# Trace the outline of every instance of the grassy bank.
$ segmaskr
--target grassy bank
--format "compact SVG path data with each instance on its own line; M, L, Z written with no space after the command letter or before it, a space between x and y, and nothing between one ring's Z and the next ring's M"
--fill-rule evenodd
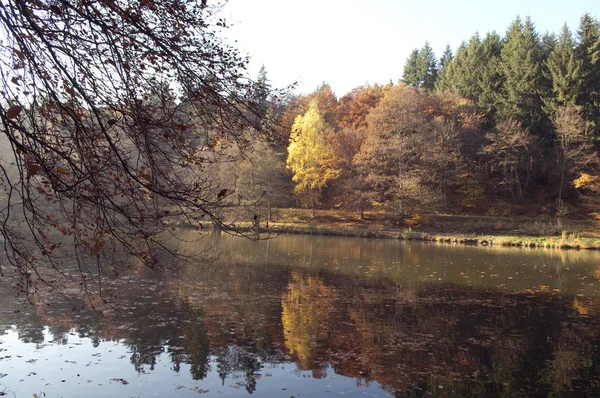
M318 210L313 218L310 210L300 209L274 209L272 221L268 226L265 222L261 222L261 230L279 233L289 233L384 238L427 241L460 244L575 249L600 249L600 231L592 221L580 220L564 220L518 217L494 217L439 215L424 215L416 220L411 218L407 220L379 212L368 212L362 220L357 213L333 210ZM238 226L251 228L251 223L237 223Z

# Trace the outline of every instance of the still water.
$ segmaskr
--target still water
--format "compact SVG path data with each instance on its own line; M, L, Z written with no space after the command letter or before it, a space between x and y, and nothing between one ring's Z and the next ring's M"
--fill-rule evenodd
M0 396L29 397L45 393L47 397L194 397L199 396L324 397L332 396L407 397L537 397L600 396L600 252L455 246L366 239L288 235L261 242L215 234L208 239L216 260L208 265L190 266L161 275L143 268L107 283L106 293L116 305L98 310L80 309L82 302L41 295L35 306L6 295L0 296Z

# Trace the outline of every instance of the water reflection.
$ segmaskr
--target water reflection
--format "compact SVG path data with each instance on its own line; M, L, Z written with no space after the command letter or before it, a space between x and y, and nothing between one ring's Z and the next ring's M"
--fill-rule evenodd
M185 268L174 274L158 275L142 270L112 281L106 289L114 294L115 306L102 312L74 309L72 303L41 295L37 306L28 306L7 296L0 296L0 391L19 391L18 396L42 392L68 396L196 395L200 392L232 396L255 394L263 397L271 394L324 396L333 393L364 393L402 397L425 396L595 396L600 394L600 355L598 275L599 254L590 252L563 252L426 245L387 241L297 236L282 236L275 240L252 242L223 236L215 242L223 253L216 263ZM69 375L48 368L68 369ZM84 387L93 384L93 393Z

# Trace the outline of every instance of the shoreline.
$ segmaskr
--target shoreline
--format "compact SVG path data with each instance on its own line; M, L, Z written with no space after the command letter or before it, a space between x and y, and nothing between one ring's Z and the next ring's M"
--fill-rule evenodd
M429 214L418 216L416 226L413 218L401 219L389 214L371 212L362 220L357 214L339 210L318 210L314 218L307 209L277 209L275 219L272 223L261 222L258 231L252 222L225 221L234 229L246 234L258 232L262 234L299 234L390 239L464 245L579 250L600 250L600 229L592 220L558 220L549 218L507 217ZM213 225L203 222L203 229L210 230ZM231 220L240 219L232 214L225 219ZM175 222L181 227L190 224Z
M269 228L260 228L260 233L297 234L367 238L391 239L449 244L456 244L478 246L491 246L516 247L573 250L600 250L600 239L575 236L530 236L526 237L515 235L478 235L435 233L420 231L403 231L387 229L360 229L355 230L339 229L332 226L316 225L286 225L280 226L276 225Z

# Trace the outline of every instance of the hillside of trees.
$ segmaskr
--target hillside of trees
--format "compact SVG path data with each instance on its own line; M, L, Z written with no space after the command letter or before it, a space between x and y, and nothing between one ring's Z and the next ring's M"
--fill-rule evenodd
M449 45L438 60L429 44L414 50L406 61L402 81L383 86L375 84L358 87L338 99L326 82L312 93L269 102L267 111L276 125L276 143L253 153L233 172L239 197L259 210L272 206L303 206L311 208L336 208L362 212L375 209L406 215L421 212L454 214L519 215L554 217L588 217L597 209L598 153L600 146L600 30L598 20L585 13L576 32L571 32L566 25L557 33L538 34L531 19L516 17L503 37L495 32L474 35L453 52ZM268 87L267 75L264 67L258 80Z

